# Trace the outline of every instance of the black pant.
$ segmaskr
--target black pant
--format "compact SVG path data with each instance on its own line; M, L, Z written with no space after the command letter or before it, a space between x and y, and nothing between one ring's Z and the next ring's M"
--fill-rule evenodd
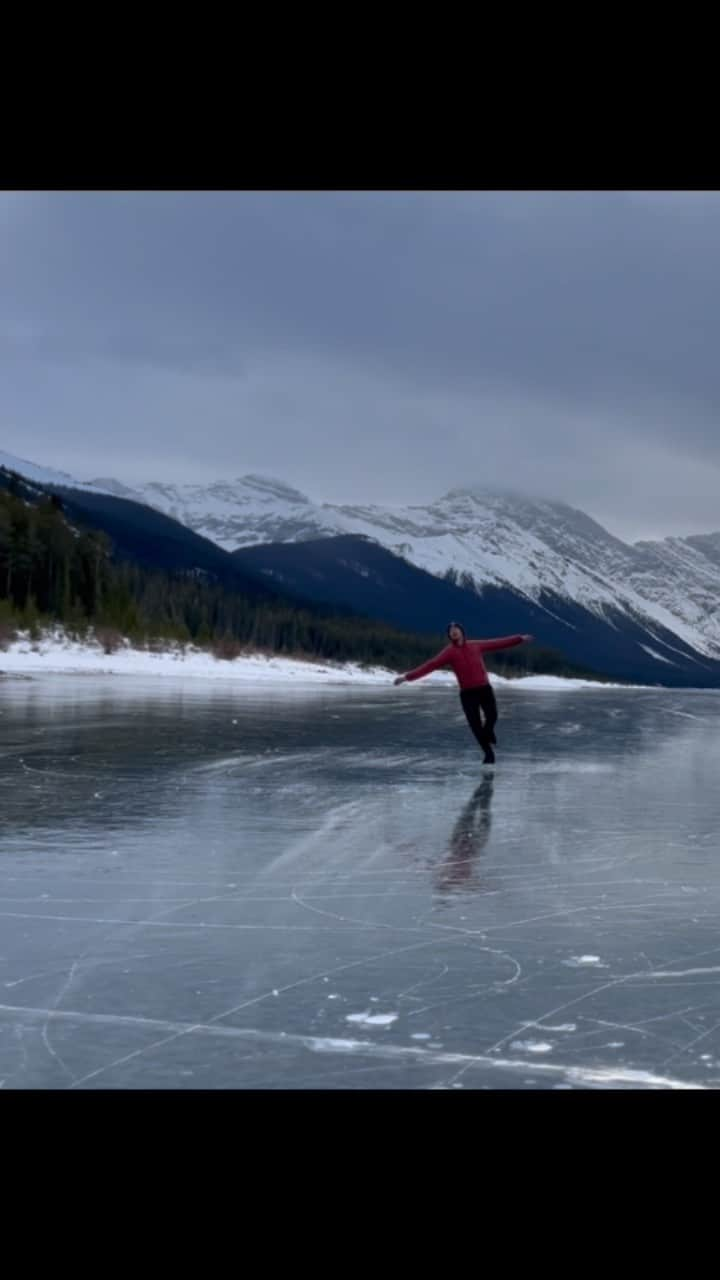
M460 695L461 703L469 725L477 741L484 750L495 741L494 728L498 718L497 705L492 687L487 685L461 690ZM481 708L484 716L484 723L481 715Z

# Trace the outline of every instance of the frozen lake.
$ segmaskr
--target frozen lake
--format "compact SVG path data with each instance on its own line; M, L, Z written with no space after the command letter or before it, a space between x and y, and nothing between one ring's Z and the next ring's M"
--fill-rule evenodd
M720 1086L720 694L653 690L499 690L498 767L484 771L454 690L422 686L307 689L88 676L0 679L0 1088L630 1088Z

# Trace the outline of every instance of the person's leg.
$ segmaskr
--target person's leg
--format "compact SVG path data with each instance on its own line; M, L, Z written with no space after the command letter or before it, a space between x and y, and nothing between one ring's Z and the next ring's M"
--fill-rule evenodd
M482 708L485 721L485 729L487 736L487 740L491 743L496 744L495 732L494 732L498 717L497 704L492 686L488 684L479 690L480 697L479 701Z
M486 752L488 744L480 711L480 689L471 689L469 690L461 690L460 697L464 712L470 728L479 744Z
M482 689L476 688L474 689L461 691L461 701L469 725L476 739L483 750L484 754L483 763L492 764L496 761L493 752L487 727L483 722L480 710L482 694Z

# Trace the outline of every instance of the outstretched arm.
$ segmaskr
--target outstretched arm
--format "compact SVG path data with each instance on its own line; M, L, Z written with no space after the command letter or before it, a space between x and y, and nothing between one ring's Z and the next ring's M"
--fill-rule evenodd
M483 652L493 651L511 647L527 642L531 642L534 638L531 634L517 634L501 638L475 641L471 642L478 645Z
M434 657L425 663L409 672L395 678L394 684L398 685L404 682L410 682L421 678L448 663L449 646L446 646L443 650Z

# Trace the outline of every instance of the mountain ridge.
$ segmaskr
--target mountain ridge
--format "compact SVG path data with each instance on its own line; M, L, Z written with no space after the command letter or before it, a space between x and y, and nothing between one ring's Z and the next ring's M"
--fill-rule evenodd
M453 575L480 592L489 585L511 590L538 604L544 594L577 603L602 617L610 610L644 614L709 657L720 657L720 533L625 544L586 513L568 503L473 487L452 489L432 503L393 507L370 504L315 503L298 490L267 477L250 476L213 486L143 486L136 490L138 498L161 508L227 550L347 534L367 535L399 556L437 576Z
M275 563L280 545L299 545L348 536L367 539L434 579L448 581L479 598L522 602L532 617L545 618L550 632L559 627L572 649L572 629L588 633L588 614L610 632L644 633L637 641L657 668L673 661L673 648L684 664L720 660L720 532L626 544L581 510L564 501L526 497L510 491L473 486L453 488L431 503L389 507L373 504L315 503L295 487L268 475L253 473L213 484L173 485L153 482L132 488L106 478L90 482L84 487L115 494L162 512L223 550L235 552L270 548ZM262 573L277 572L277 565L263 562ZM346 593L345 602L352 609L354 602Z

